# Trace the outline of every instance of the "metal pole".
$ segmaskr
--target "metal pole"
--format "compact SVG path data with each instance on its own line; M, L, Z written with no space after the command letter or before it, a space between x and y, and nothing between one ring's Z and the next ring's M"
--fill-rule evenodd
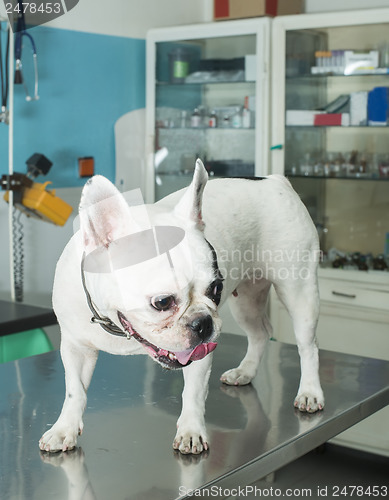
M9 123L8 146L8 172L10 176L13 174L13 168L14 158L13 154L14 150L14 131L13 127L14 121L14 36L12 28L12 17L10 21L9 38L9 93L8 97L9 107ZM9 188L8 220L9 228L9 252L10 274L10 288L12 301L16 301L14 276L15 278L14 262L13 258L14 256L14 246L13 223L13 191Z

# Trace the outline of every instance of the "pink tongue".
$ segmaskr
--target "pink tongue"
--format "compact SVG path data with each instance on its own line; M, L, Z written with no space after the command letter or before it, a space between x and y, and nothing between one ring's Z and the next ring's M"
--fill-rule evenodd
M191 350L191 349L180 352L175 353L177 359L182 365L186 365L189 360L193 361L202 359L203 358L217 347L217 343L210 342L205 344L205 343L198 345L195 349Z

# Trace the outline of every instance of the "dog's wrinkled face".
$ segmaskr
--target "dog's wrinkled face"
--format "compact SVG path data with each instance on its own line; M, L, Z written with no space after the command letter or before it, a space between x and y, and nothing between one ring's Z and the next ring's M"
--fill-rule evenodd
M144 207L134 207L130 209L124 199L105 178L94 177L84 190L80 208L80 215L86 285L94 303L102 315L107 316L139 343L153 359L165 367L174 369L186 366L193 361L201 359L215 349L221 325L217 310L222 297L223 281L217 265L216 253L204 236L201 209L202 194L207 178L204 167L198 163L192 184L173 210L165 211L155 206L147 207L150 226L147 230L139 221L144 215Z

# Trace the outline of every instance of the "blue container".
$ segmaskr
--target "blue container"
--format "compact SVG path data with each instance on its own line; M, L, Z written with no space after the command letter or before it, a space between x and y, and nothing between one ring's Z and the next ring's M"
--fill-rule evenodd
M385 126L388 124L389 110L389 87L375 87L368 95L368 125L379 126Z

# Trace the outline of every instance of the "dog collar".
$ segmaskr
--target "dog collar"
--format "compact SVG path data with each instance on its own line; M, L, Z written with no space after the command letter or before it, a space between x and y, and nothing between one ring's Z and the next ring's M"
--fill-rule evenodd
M127 332L125 332L119 327L109 318L100 314L97 309L93 303L91 296L87 288L85 279L84 266L85 253L84 252L81 262L81 277L82 283L88 306L93 315L90 319L90 322L97 324L107 332L113 335L123 337L130 339L131 335Z

